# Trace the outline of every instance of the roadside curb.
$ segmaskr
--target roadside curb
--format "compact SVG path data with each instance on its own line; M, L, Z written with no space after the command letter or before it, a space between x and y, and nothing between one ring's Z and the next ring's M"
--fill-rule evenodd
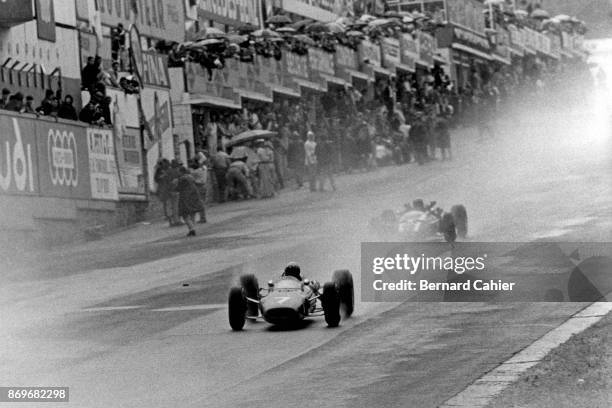
M475 381L466 388L442 404L438 408L455 408L459 407L484 408L499 394L510 385L519 379L520 375L543 360L550 351L569 340L572 336L585 330L601 320L612 311L612 302L596 302L576 313L561 325L546 334L497 367ZM610 294L605 298L610 300Z

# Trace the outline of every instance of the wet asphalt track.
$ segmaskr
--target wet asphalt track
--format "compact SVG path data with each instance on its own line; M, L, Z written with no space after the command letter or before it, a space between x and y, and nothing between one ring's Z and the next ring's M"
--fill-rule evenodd
M19 262L6 260L2 272L5 284L0 289L1 322L0 385L70 385L72 407L280 407L308 405L327 407L436 407L479 376L560 323L583 304L387 303L358 303L353 317L334 330L316 318L293 330L279 330L262 323L248 324L244 333L230 332L224 306L228 289L242 273L256 273L261 284L277 276L287 261L298 261L309 278L326 281L334 269L349 268L354 274L359 298L359 243L372 239L366 228L367 220L386 207L396 208L418 196L437 200L445 209L456 203L465 203L470 215L471 241L532 241L538 239L572 241L612 241L612 152L609 132L594 109L570 116L545 113L507 127L496 138L479 145L470 131L461 131L454 136L455 161L387 168L369 174L339 178L337 193L294 192L273 200L237 203L211 209L212 224L200 227L198 238L186 240L183 229L169 229L160 224L143 225L100 241L54 251L24 255Z

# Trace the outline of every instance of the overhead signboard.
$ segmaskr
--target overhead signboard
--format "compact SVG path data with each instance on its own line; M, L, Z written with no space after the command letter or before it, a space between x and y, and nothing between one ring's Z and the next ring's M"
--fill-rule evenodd
M112 130L99 128L87 128L87 135L90 169L90 174L91 194L93 199L112 200L118 200L118 180L116 160L116 147L114 141L114 134Z
M381 43L382 51L383 66L386 68L393 69L401 63L401 55L400 40L393 38L384 38Z
M33 20L35 16L33 5L31 1L15 0L2 0L0 3L0 27L9 27L21 24L25 22Z
M258 5L260 3L252 0L198 0L198 18L212 20L224 24L235 26L246 23L259 27L260 23Z
M363 40L359 46L360 58L360 62L371 66L380 67L382 62L381 59L381 53L380 46L374 43L367 40Z
M483 35L485 34L485 28L484 7L482 3L475 0L454 0L446 2L448 10L448 20L452 23L461 27Z
M413 38L411 34L403 34L400 40L401 44L401 63L410 69L414 71L415 67L416 61L419 57L418 52L418 42Z
M54 4L53 0L36 0L35 4L36 6L36 15L38 38L49 41L54 42L56 41L56 28L55 21Z

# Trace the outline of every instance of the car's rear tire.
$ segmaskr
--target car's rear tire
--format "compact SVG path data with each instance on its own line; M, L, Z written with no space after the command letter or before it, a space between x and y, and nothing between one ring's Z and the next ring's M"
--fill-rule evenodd
M332 280L336 285L338 292L340 300L341 308L345 316L346 317L350 317L354 310L354 286L352 274L347 270L337 270L333 273Z
M323 293L321 299L325 320L329 327L336 327L339 325L341 317L340 314L340 298L336 286L333 282L329 282L324 285L323 289Z
M259 286L257 278L252 274L248 274L240 276L240 284L244 291L245 296L251 299L259 300ZM255 317L259 315L259 306L257 303L251 302L247 300L247 315L250 316Z
M246 319L247 301L244 295L242 288L238 287L231 287L228 298L228 314L230 327L235 331L239 331L243 329Z
M453 215L450 213L444 213L440 221L440 232L443 233L445 241L451 243L456 241L457 233Z
M451 213L453 216L457 233L460 238L465 238L468 233L468 218L467 211L464 205L454 205L451 209Z

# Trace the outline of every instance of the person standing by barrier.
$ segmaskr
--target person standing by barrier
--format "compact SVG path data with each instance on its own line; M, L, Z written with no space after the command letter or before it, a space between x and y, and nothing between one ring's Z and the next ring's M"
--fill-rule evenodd
M415 113L415 121L413 125L410 130L410 142L413 147L413 152L414 150L416 160L419 165L423 165L427 159L427 130L423 118L423 114L420 110Z
M447 111L443 111L443 113L438 117L435 128L436 136L436 142L437 146L440 150L442 160L451 160L452 158L450 136L449 123L447 119L449 114Z
M334 150L332 141L330 139L328 135L317 145L317 162L319 173L319 191L325 191L325 181L329 179L332 190L336 192L336 187L333 175Z
M178 180L180 177L180 169L182 165L177 159L173 159L166 173L167 181L170 185L170 210L171 208L169 221L170 227L178 226L182 225L179 214L179 194L177 190Z
M177 182L177 186L176 190L179 196L178 203L178 213L183 219L189 230L187 236L195 236L195 214L204 212L204 206L201 199L193 177L185 167L181 166L178 171L180 175Z
M315 134L311 131L307 131L307 140L304 144L305 158L305 166L307 174L308 174L310 191L315 193L317 186L317 161L316 150L317 144L315 141Z
M206 167L205 163L200 164L197 158L194 158L191 162L191 175L193 176L195 184L200 196L203 206L200 215L199 223L205 223L207 222L205 209L207 186L208 171Z
M217 190L217 202L221 203L225 202L227 197L226 186L226 176L228 169L230 165L230 159L228 154L224 152L221 146L218 146L216 154L212 155L211 159L211 163L216 184Z
M287 156L288 167L291 171L297 185L297 189L300 189L303 185L304 166L305 160L304 145L301 140L298 132L294 131L289 141Z
M258 168L258 176L259 186L258 191L261 198L269 198L274 197L275 193L274 184L274 152L264 140L258 140L256 153L259 159Z
M172 197L172 186L168 177L168 171L170 167L170 163L167 159L163 158L158 160L155 168L154 179L156 186L156 193L161 203L162 203L164 215L170 223L171 217L170 201Z
M227 172L226 177L230 197L235 197L239 194L245 199L252 198L254 195L248 180L249 174L249 169L246 163L247 157L232 159L232 162Z

